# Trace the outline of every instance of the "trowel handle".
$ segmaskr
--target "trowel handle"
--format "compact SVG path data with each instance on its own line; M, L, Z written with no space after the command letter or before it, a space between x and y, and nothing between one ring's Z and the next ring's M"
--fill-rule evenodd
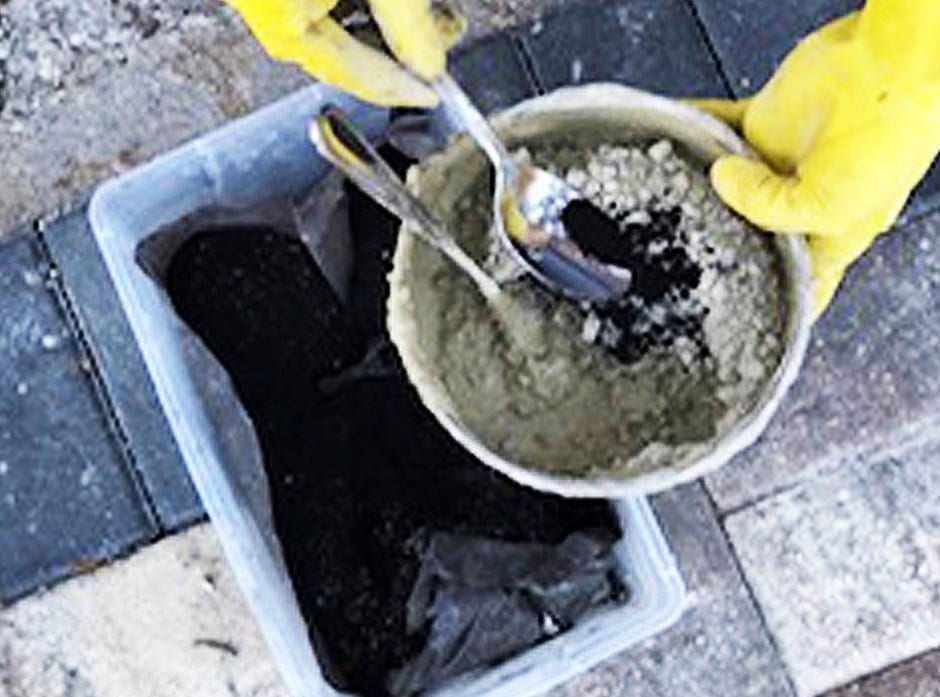
M485 296L492 297L499 293L499 286L456 243L436 217L408 190L395 173L339 107L326 105L310 127L310 138L322 156L341 170L366 193L395 215L416 224L416 234L446 255L473 279Z

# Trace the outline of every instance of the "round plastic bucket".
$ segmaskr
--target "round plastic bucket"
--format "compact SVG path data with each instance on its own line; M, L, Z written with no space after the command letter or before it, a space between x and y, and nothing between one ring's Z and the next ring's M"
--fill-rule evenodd
M481 461L525 485L568 496L617 498L660 491L697 478L721 466L759 437L799 372L807 347L812 322L811 279L808 249L802 236L774 236L774 245L781 261L784 296L784 351L779 364L752 407L703 454L651 470L603 477L561 475L535 469L508 459L491 449L470 429L464 425L452 405L434 365L416 341L421 320L413 305L412 285L406 262L422 242L413 234L400 234L392 269L388 324L391 336L399 351L405 368L421 399L448 432ZM605 142L646 143L663 137L675 142L687 158L705 171L714 160L727 153L750 154L746 144L726 125L691 106L616 84L594 84L563 89L519 104L491 118L495 128L510 146L535 139L578 133L602 134ZM409 187L427 203L446 209L454 203L485 164L477 147L463 136L410 172Z

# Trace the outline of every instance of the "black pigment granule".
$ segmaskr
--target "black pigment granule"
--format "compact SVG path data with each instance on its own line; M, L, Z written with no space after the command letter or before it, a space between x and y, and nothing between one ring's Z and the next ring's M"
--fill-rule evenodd
M431 626L409 634L406 625L406 609L421 567L422 544L439 532L514 542L559 544L573 533L599 531L594 539L610 541L619 536L619 527L607 502L564 499L519 486L473 458L435 422L403 375L393 349L383 377L354 378L353 366L386 336L380 316L388 290L384 281L388 251L394 243L394 221L358 194L353 195L354 216L377 228L355 230L356 279L348 308L342 307L301 242L261 227L220 229L197 234L176 253L167 273L167 289L180 316L198 333L229 373L257 432L269 481L275 526L300 607L320 656L326 656L325 673L338 689L368 695L387 695L390 678L423 650ZM506 627L492 638L505 641ZM618 597L613 585L607 599Z
M568 203L562 211L561 220L570 236L581 250L601 261L612 265L625 266L631 261L631 251L629 246L622 244L620 238L620 225L587 199L577 199Z
M596 309L596 313L610 327L601 339L621 361L633 364L654 347L670 347L680 338L687 338L697 347L700 359L709 356L702 325L707 309L689 301L701 281L702 269L685 249L688 239L680 227L682 216L680 208L661 209L652 204L648 212L651 219L646 223L626 222L626 213L617 214L615 221L587 200L575 200L568 204L562 214L568 233L586 252L605 262L628 269L632 276L630 289L625 297Z

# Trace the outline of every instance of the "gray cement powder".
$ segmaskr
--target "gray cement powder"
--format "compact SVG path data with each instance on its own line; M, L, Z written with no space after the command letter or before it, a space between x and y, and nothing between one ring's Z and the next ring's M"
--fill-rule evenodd
M518 154L567 178L597 205L629 222L647 222L652 210L680 209L684 252L701 270L701 280L687 297L667 297L642 308L638 329L669 316L698 316L706 352L682 335L668 345L654 345L628 364L611 355L620 330L600 313L555 298L518 273L490 244L488 191L480 177L452 210L438 210L465 249L503 279L506 297L499 320L471 283L438 255L427 250L414 254L413 282L422 351L438 372L452 406L466 426L494 451L529 468L576 476L624 476L691 461L706 453L754 404L782 357L782 281L771 238L753 230L724 207L711 191L704 173L675 153L670 143L662 140L646 148L605 145L589 147L538 145Z

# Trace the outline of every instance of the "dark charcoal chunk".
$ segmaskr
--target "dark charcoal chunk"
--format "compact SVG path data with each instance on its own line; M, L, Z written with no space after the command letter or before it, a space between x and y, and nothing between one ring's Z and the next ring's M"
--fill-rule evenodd
M605 263L624 266L630 262L632 258L630 246L621 243L620 229L617 223L591 202L585 199L577 199L568 203L562 211L561 220L572 239L586 253Z
M231 375L247 408L283 399L322 378L356 362L363 353L364 340L346 318L332 289L312 260L306 247L299 241L267 228L248 226L212 230L195 235L177 252L167 273L167 289L180 316L192 326Z

